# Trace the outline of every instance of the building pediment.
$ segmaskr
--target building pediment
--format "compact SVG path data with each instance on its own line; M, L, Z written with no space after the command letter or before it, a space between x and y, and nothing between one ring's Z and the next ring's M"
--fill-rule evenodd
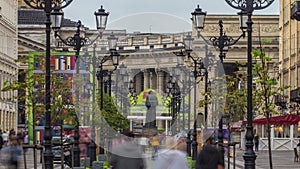
M30 52L36 52L45 51L45 45L35 41L36 40L30 39L29 39L20 35L18 37L18 49L19 55L26 54Z

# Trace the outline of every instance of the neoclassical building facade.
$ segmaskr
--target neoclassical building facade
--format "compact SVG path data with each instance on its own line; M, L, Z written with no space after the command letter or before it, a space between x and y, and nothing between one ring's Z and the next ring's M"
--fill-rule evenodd
M16 61L18 57L17 38L17 14L18 4L17 0L10 0L8 1L1 1L0 4L0 88L2 89L5 83L8 84L18 80L18 65ZM16 97L18 92L12 91L0 91L0 129L4 130L17 129L18 118L18 101Z
M292 8L295 0L282 0L280 6L280 20L279 24L280 32L280 51L279 55L280 85L283 86L291 86L281 94L287 98L283 100L288 106L287 107L292 109L287 110L288 112L295 113L299 114L299 110L300 86L300 80L299 76L300 72L300 61L299 56L300 34L299 21L292 17Z
M198 59L205 57L205 44L201 37L197 37L197 33L192 27L190 32L180 32L176 34L142 33L127 33L126 30L107 30L103 33L103 37L95 41L97 51L99 51L99 56L108 49L107 38L113 32L118 38L117 49L121 56L120 63L126 65L130 78L134 84L135 93L140 93L149 88L156 90L163 96L167 94L167 85L170 80L171 76L175 76L174 68L178 66L177 54L181 51L185 52L183 41L186 35L191 34L194 39L194 43L192 55ZM181 104L186 106L179 109L178 123L182 129L190 129L194 120L194 113L203 112L203 108L196 106L197 102L204 98L202 94L204 91L204 83L201 78L197 79L197 87L193 87L194 77L192 76L193 68L193 63L186 55L182 58L185 64L181 69L179 78L177 78L176 85L180 92L187 99ZM19 57L26 56L30 51L45 51L45 27L43 21L43 11L38 11L25 8L19 8L19 31L18 35L19 51ZM279 31L278 27L279 16L265 15L253 16L253 46L256 50L260 48L260 40L265 39L272 40L272 43L261 46L267 55L273 57L272 66L275 73L276 70L279 52ZM219 18L223 20L225 34L237 38L241 33L239 26L238 16L230 15L208 15L206 19L206 24L204 30L200 33L207 38L219 35L219 28L218 24ZM247 42L246 38L240 40L236 45L229 47L224 63L223 69L226 74L231 74L235 71L244 71L244 68L238 70L236 62L247 62ZM64 37L73 36L76 30L76 22L64 18L62 29L59 33ZM51 36L52 50L59 51L68 51L73 52L73 48L64 45ZM214 112L214 108L209 104L209 110L208 125L212 127L216 127L218 118ZM97 31L83 26L81 29L81 35L92 39L97 35ZM218 49L208 45L208 51L211 51L214 55L218 56ZM113 92L117 95L123 87L119 84L114 84L115 89ZM215 79L215 71L209 72L209 79ZM107 62L104 66L105 69L111 69L111 63ZM113 75L112 78L116 83L120 77ZM86 51L93 52L93 47L86 47ZM139 115L136 111L134 115ZM26 69L25 66L20 69Z

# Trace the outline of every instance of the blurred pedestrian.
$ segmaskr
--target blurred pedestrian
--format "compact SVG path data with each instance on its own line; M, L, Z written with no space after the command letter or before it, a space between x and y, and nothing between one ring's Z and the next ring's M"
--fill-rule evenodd
M29 139L28 132L25 132L24 137L24 139L23 144L28 145L29 143Z
M20 130L18 131L16 137L17 135L17 139L18 141L20 146L22 146L24 141L24 134L22 130Z
M1 154L1 160L5 163L1 165L3 165L7 166L11 169L18 169L18 165L20 156L21 156L21 152L22 152L20 147L19 144L18 140L16 136L11 136L9 142L8 146L2 149Z
M140 146L141 146L143 154L144 153L146 152L146 148L148 144L148 138L144 136L141 136L138 140Z
M0 135L0 151L3 147L4 143L3 138L1 133Z
M259 146L259 135L257 134L256 133L254 137L255 151L258 152Z
M163 149L159 151L155 165L155 169L189 169L186 156L186 155L187 154L180 150L178 150L178 143L174 137L167 137L165 140L164 147Z
M196 169L224 169L224 161L222 158L221 154L218 150L216 146L213 144L214 140L213 135L214 137L214 132L212 131L207 130L203 130L203 134L202 138L204 145L198 156L196 160Z
M126 131L123 133L125 137L123 137L124 142L113 149L111 158L109 162L113 169L145 169L146 167L144 160L142 157L142 153L139 146L134 140L134 135L132 132Z
M152 136L151 144L153 149L152 154L152 159L155 159L156 155L157 156L159 145L159 141L158 136L154 136L153 138Z
M2 138L3 138L4 146L7 146L8 142L8 135L6 131L3 131Z

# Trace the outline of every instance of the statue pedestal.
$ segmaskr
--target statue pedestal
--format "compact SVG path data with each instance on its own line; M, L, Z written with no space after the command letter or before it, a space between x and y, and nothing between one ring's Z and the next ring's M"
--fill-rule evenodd
M156 126L152 127L149 127L143 126L143 130L142 131L144 136L148 137L152 137L158 134L157 127Z

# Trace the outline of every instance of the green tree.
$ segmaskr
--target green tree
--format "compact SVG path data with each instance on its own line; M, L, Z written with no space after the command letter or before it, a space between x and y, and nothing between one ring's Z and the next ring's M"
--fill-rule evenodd
M279 114L277 110L274 102L275 96L281 96L282 91L290 87L288 86L279 86L274 74L273 73L270 66L272 62L272 57L266 56L261 47L261 50L256 50L252 51L254 61L253 68L253 75L255 82L253 86L253 111L257 115L261 115L267 118L267 123L268 149L269 157L269 161L270 169L274 168L273 167L272 162L271 139L271 131L270 118L272 115ZM242 75L226 76L227 82L226 84L227 92L225 110L226 111L231 113L232 120L240 120L245 119L247 107L247 85L243 88L237 88L237 84L242 80L246 79L244 74L240 74ZM209 104L216 98L210 97L208 101L200 100L198 106L202 108L205 104ZM211 90L207 93L203 93L203 95L208 95L210 96L217 91ZM239 67L244 67L242 66L246 64L239 64ZM264 43L269 43L272 41L264 41ZM233 107L235 111L231 111Z
M256 77L256 85L254 95L255 100L254 101L258 103L258 108L256 109L258 113L266 117L267 121L267 130L268 142L269 164L271 169L273 168L272 162L271 139L270 133L271 131L270 119L271 115L278 114L280 113L276 110L276 106L274 102L275 96L280 95L282 91L288 88L288 86L278 86L278 82L274 76L275 75L271 75L269 64L272 60L272 58L265 55L266 54L261 51L255 50L252 52L253 56L256 61L257 62L253 65L254 67L254 72L253 72Z
M31 143L35 143L35 139L34 126L39 125L44 114L45 110L45 105L43 104L45 96L45 78L44 74L34 73L34 64L36 61L35 57L30 56L26 56L17 60L21 64L28 65L28 69L23 71L19 72L19 75L25 77L24 81L20 81L16 80L11 82L7 81L4 82L4 86L0 91L9 91L11 90L16 91L21 90L25 91L23 95L19 95L15 98L25 103L24 109L27 109L28 120L27 124L28 124L29 135ZM70 100L64 99L70 96L70 82L62 79L63 75L55 74L55 70L52 70L52 79L51 79L53 86L51 93L52 100L51 105L51 122L52 126L58 124L60 124L63 120L73 115L74 109L71 107L66 106L67 104L71 105Z
M98 102L98 107L99 107L96 114L94 115L96 116L95 119L102 119L102 116L108 125L107 127L113 128L116 131L125 130L129 129L129 120L120 112L118 110L115 104L114 105L114 100L108 94L104 93L103 102L103 106L104 106L102 111L101 112L100 107L101 99L100 101L100 96L99 94L97 98ZM100 120L96 120L95 123L96 126L100 126L101 125L101 121Z

